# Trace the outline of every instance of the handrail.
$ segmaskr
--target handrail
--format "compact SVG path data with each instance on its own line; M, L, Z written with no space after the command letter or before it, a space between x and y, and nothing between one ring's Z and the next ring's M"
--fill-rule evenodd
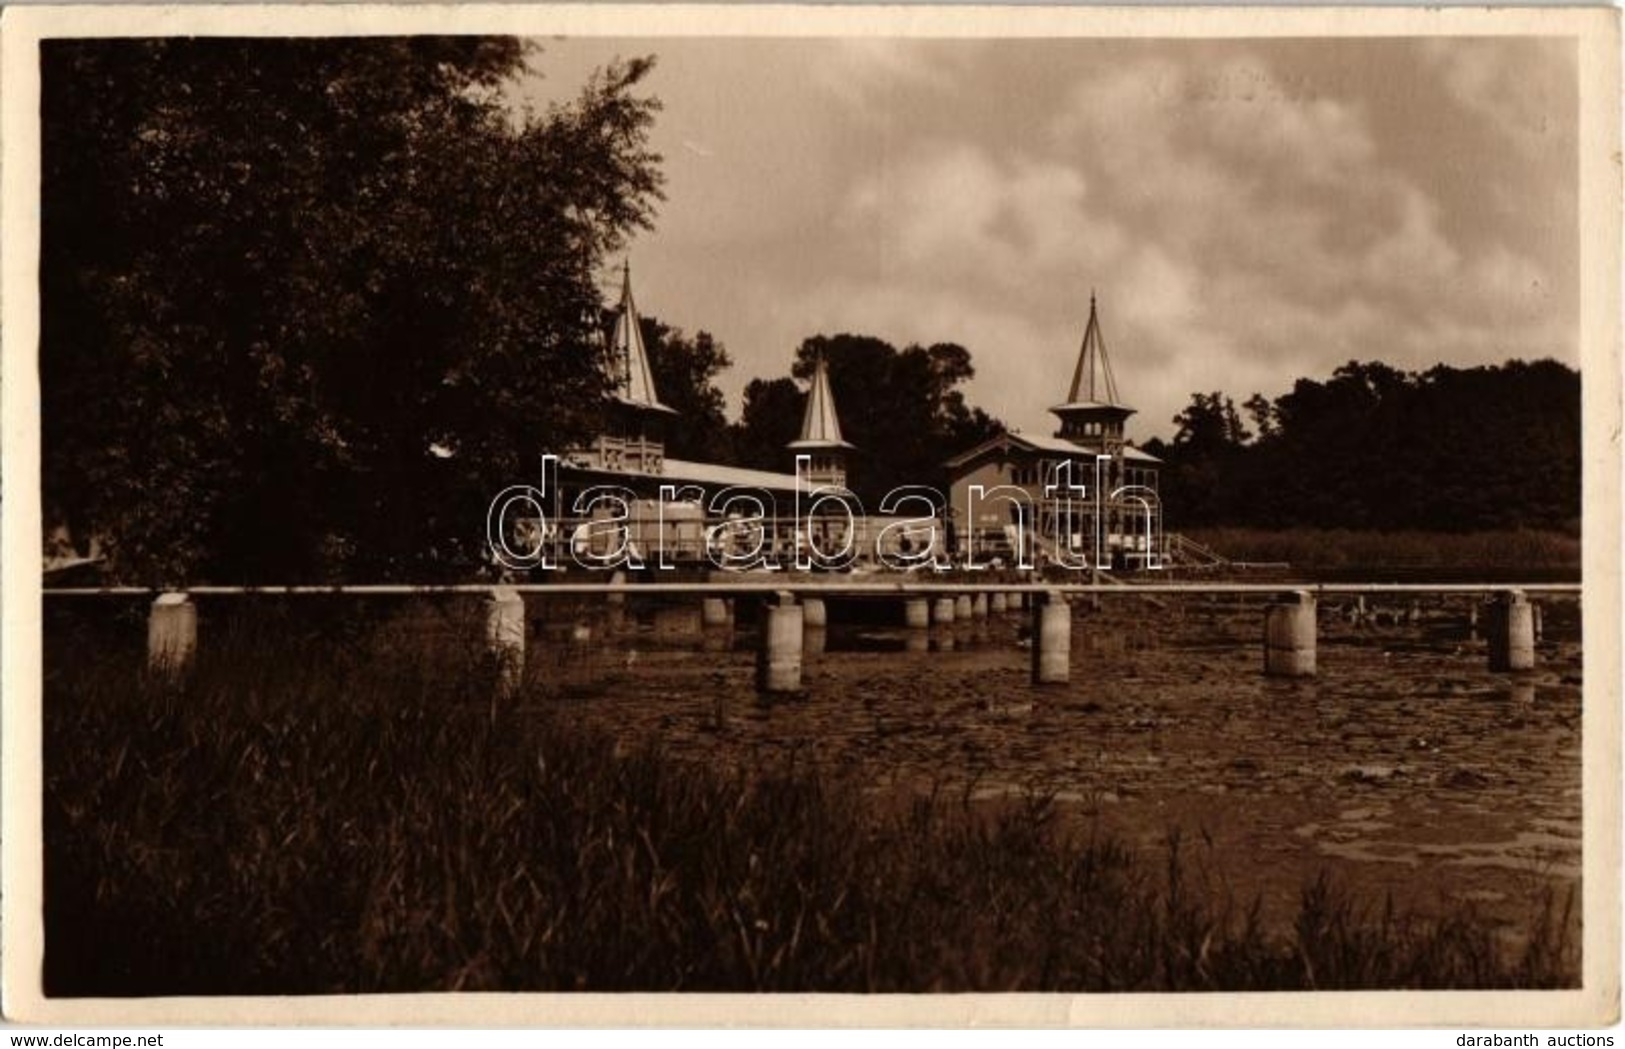
M1231 561L1212 548L1181 533L1170 533L1166 536L1168 553L1175 559L1182 557L1200 561L1195 567L1219 567L1231 565Z

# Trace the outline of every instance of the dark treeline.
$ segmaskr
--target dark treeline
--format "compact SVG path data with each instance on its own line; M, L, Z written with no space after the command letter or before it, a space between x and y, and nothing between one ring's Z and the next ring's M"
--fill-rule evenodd
M1291 391L1271 401L1257 395L1245 402L1246 422L1229 396L1199 392L1174 420L1179 429L1171 442L1149 441L1144 448L1166 460L1161 489L1170 528L1221 525L1458 531L1516 527L1579 528L1581 415L1579 374L1561 363L1547 360L1462 369L1442 365L1411 374L1376 362L1345 364L1326 381L1298 379Z

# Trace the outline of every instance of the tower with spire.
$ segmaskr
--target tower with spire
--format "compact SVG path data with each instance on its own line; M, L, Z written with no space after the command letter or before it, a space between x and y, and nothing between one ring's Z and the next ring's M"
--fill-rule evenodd
M1079 444L1102 454L1119 457L1124 446L1125 421L1136 411L1120 402L1099 320L1095 294L1091 292L1089 315L1066 401L1049 409L1061 420L1056 436Z
M1111 367L1095 295L1091 292L1088 317L1064 401L1048 409L1060 420L1053 437L1011 432L993 438L945 462L952 488L950 499L958 549L1014 549L1019 538L1056 558L1085 554L1100 561L1142 567L1156 563L1161 543L1161 514L1158 487L1160 460L1128 443L1125 423L1136 411L1122 402ZM1083 484L1091 495L1084 501L1052 488L1064 465L1073 484ZM1022 504L1020 514L1010 498L987 500L973 497L973 492L997 491Z
M661 474L664 460L664 436L666 421L677 413L659 400L632 291L629 262L623 262L622 287L613 328L604 349L604 366L614 389L603 428L590 446L576 453L583 465L604 471Z
M799 437L787 445L793 456L807 454L810 459L809 481L816 487L846 488L846 455L855 447L843 439L828 377L826 359L821 354L816 358Z

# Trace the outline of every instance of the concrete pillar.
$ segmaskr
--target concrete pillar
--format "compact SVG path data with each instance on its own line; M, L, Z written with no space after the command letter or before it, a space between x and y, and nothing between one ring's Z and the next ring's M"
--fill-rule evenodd
M1018 591L1010 594L1007 601L1008 608L1014 611L1020 611L1025 609L1027 604L1027 593Z
M801 688L803 643L805 631L802 606L795 603L794 597L790 592L778 591L768 598L763 609L756 672L757 691L769 694L798 692Z
M988 595L984 592L977 592L972 599L972 614L974 618L987 618L989 607Z
M1493 671L1516 671L1532 669L1535 664L1533 609L1522 590L1501 591L1489 609L1489 669Z
M1543 605L1538 602L1531 602L1533 633L1534 639L1537 643L1542 640L1544 635L1543 625Z
M904 601L904 625L911 629L928 628L930 621L930 604L926 598L909 598Z
M967 621L973 616L973 604L970 594L959 594L955 600L954 612L956 621Z
M904 634L904 651L912 653L929 651L930 634L928 628L918 627L909 627Z
M827 626L827 612L824 600L819 598L804 598L801 603L803 610L803 618L804 626L810 628L822 628Z
M1418 600L1412 600L1409 605L1406 614L1406 623L1413 626L1419 624L1422 619L1421 605Z
M486 636L488 648L498 663L498 694L509 695L517 691L522 684L525 661L526 629L525 607L522 595L507 586L492 589L486 601Z
M701 619L703 627L712 628L726 626L731 618L731 613L728 600L720 597L704 597L701 604Z
M177 676L189 669L197 645L197 620L196 607L185 593L165 593L157 597L150 607L148 629L148 668L154 672Z
M821 655L826 651L828 628L821 626L804 626L803 653L805 657L809 657Z
M1294 591L1266 607L1265 636L1265 673L1269 675L1294 677L1313 676L1316 672L1316 600L1309 591Z
M1032 635L1032 684L1066 684L1069 680L1072 615L1071 608L1062 592L1054 591L1035 596Z
M933 621L940 624L950 624L955 621L956 611L956 603L953 597L942 596L936 599L933 608Z
M994 592L989 599L989 610L992 615L1004 614L1008 609L1008 604L1007 595L1003 592Z

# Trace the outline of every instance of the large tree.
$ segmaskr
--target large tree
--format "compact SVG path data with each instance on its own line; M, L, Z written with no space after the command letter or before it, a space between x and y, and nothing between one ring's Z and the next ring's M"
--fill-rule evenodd
M1232 399L1218 392L1192 394L1191 401L1173 420L1177 428L1171 446L1153 440L1145 449L1168 462L1160 491L1168 517L1185 525L1211 524L1228 518L1247 495L1241 488L1243 449L1251 435L1247 432Z
M681 329L644 316L640 320L655 385L661 401L677 413L667 422L665 452L674 458L727 463L733 459L733 447L725 412L726 399L715 383L717 376L732 364L724 346L703 329L691 338Z
M539 451L569 445L593 423L606 390L596 359L597 275L607 255L650 218L661 178L645 137L658 103L637 92L648 61L610 67L573 102L522 118L504 103L502 87L525 68L527 50L512 38L59 40L42 46L43 219L41 360L46 513L52 522L104 540L119 577L185 581L411 576L473 552L482 540L484 502L503 485L532 477Z
M806 408L806 397L792 377L754 378L744 386L744 402L733 430L734 458L739 464L756 469L776 469L780 471L790 468L790 452L786 446L801 434L801 414Z
M741 465L762 470L786 471L792 459L786 445L798 438L806 396L791 377L780 377L770 380L752 379L744 389L740 420L734 427L735 458Z

